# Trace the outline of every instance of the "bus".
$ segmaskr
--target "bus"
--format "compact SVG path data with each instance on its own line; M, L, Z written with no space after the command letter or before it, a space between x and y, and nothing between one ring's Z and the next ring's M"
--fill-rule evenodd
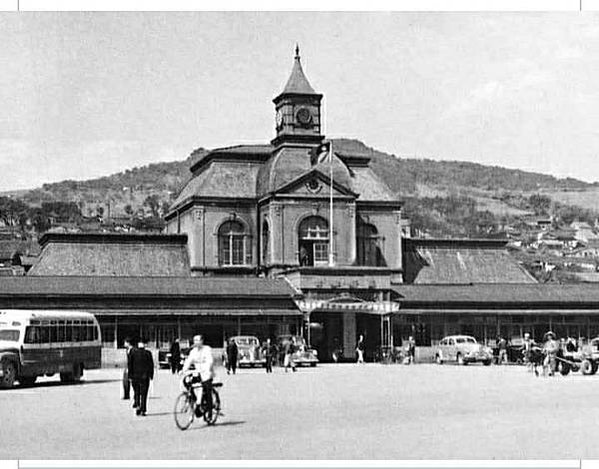
M51 376L59 372L61 382L72 383L80 381L84 369L101 368L101 339L99 323L91 313L70 311L8 310L0 310L0 388L11 388L17 380L22 385L32 385L40 375Z

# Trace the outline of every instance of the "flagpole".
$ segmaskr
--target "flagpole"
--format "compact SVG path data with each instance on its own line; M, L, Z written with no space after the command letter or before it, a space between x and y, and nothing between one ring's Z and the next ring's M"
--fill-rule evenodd
M333 215L333 143L331 139L329 147L329 165L330 187L330 203L329 226L329 267L334 267L334 242Z

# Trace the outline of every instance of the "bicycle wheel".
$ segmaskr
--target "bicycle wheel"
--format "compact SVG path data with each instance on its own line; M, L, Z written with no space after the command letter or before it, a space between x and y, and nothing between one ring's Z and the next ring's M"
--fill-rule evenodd
M217 391L213 388L212 393L213 405L212 414L209 419L208 413L205 411L203 416L205 421L208 425L214 425L216 422L220 413L221 407L220 399Z
M195 409L195 404L190 394L183 391L177 398L175 403L174 414L175 422L178 428L182 430L186 430L192 423L194 419Z

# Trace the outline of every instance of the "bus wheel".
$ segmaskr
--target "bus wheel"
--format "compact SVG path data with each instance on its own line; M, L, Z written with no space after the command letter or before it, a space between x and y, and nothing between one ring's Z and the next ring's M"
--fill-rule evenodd
M24 386L31 386L36 382L37 376L22 376L18 379L20 383L20 384Z
M74 364L73 367L72 381L76 383L80 381L82 377L83 373L82 365L78 364Z
M14 384L16 377L16 367L13 361L6 360L2 362L1 361L0 365L3 371L3 375L0 379L0 387L5 388L11 388Z

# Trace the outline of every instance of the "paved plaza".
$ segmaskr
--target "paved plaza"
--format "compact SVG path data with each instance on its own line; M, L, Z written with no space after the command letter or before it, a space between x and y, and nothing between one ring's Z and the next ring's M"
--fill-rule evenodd
M228 376L219 368L219 377L224 383L221 393L225 414L213 428L197 421L187 432L176 429L172 413L179 381L165 370L157 374L147 417L135 417L130 401L120 400L120 372L116 369L87 371L85 384L64 386L54 378L46 378L34 387L0 391L0 459L328 459L394 459L509 458L562 459L599 457L599 447L595 438L599 412L599 376L571 375L567 377L536 378L522 367L427 365L368 365L325 365L286 374L278 367L271 376L260 370L242 370L235 376Z

